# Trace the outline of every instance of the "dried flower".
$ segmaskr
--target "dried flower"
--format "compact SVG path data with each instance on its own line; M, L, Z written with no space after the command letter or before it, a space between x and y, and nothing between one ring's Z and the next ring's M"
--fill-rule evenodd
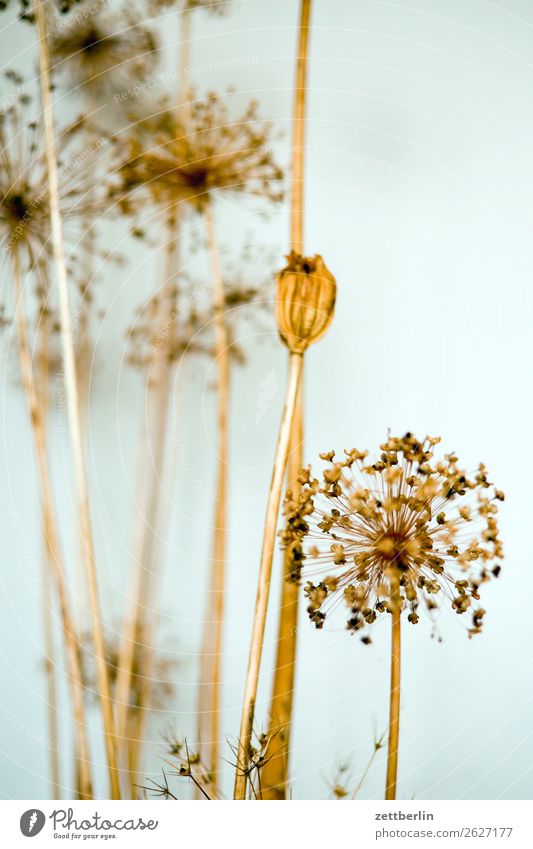
M176 658L162 651L157 651L152 661L150 696L150 708L154 710L163 710L173 698L175 689L173 681L176 669ZM91 634L85 632L81 637L81 655L85 686L90 697L94 697L97 691L96 672L94 668L94 659ZM119 647L117 638L108 638L105 645L106 661L112 694L116 689L117 675L119 667ZM134 708L143 705L143 658L139 657L135 666L130 695L130 703Z
M0 242L3 250L8 254L18 253L20 260L32 266L35 262L44 263L51 251L51 240L47 169L42 141L43 133L41 123L30 118L31 99L26 93L23 78L13 70L4 74L15 87L12 103L0 116ZM95 217L95 213L104 211L107 202L100 191L88 192L95 178L95 164L105 162L106 144L103 138L87 136L87 123L82 116L65 128L58 136L58 147L62 153L62 159L59 163L61 212L66 226L64 235L69 238L72 223L76 223L76 242L79 237L79 224Z
M53 289L50 285L49 272L52 250L47 168L41 123L32 119L32 100L27 94L23 78L13 70L4 74L15 90L8 106L0 117L0 245L10 263L9 274L16 268L21 273L31 272L35 309L31 318L35 323L35 342L44 374L51 378L61 369L62 355L59 337L60 325ZM57 141L63 155L59 165L59 191L65 243L70 249L66 258L76 318L75 346L80 383L84 386L94 365L92 361L93 352L90 340L90 319L96 308L94 292L96 279L85 261L84 244L80 242L81 233L92 230L100 214L105 212L108 204L104 189L93 185L96 169L105 169L110 148L101 137L93 135L88 123L82 116L61 132ZM118 262L117 256L110 258L90 240L91 255ZM53 379L47 389L57 386L57 381ZM36 338L42 330L43 338L39 343Z
M154 352L159 349L164 351L168 364L180 361L185 357L195 354L209 354L212 348L202 339L202 330L206 322L199 313L192 308L187 314L183 310L170 312L163 321L161 298L154 295L148 302L139 309L134 325L128 331L128 341L131 347L128 356L129 365L146 369L152 364Z
M133 133L125 137L116 137L117 144L127 152L119 172L120 182L111 191L121 199L124 212L132 212L146 204L146 195L158 206L167 210L177 203L185 202L202 212L212 192L224 191L242 195L260 196L278 202L282 197L280 186L282 172L275 162L269 147L270 125L259 121L255 102L251 103L239 119L231 119L227 104L214 93L202 98L191 103L187 118L165 109L154 118L138 122ZM133 199L131 193L138 189Z
M19 9L19 18L31 23L34 21L33 0L0 0L0 11L3 11L11 7L18 5ZM59 12L64 15L66 13L81 0L55 0L54 4Z
M50 51L56 69L61 70L63 66L68 75L69 85L73 82L95 91L101 91L107 87L125 85L140 77L146 77L155 67L158 60L158 46L155 35L130 8L115 14L103 10L105 3L95 4L93 0L85 0L79 3L80 11L69 17L52 33Z
M336 294L336 281L325 265L320 255L305 257L292 252L288 257L288 265L277 275L276 318L281 339L292 353L302 353L312 344L320 339L327 331L333 318Z
M353 449L345 452L345 459L336 460L333 450L319 456L329 464L322 474L322 483L311 477L309 468L301 472L302 491L296 500L288 493L285 504L286 526L281 535L283 548L290 549L295 565L294 579L298 581L302 569L307 576L314 576L319 569L323 576L317 584L309 580L305 587L310 618L319 629L323 626L329 602L342 597L350 610L347 629L357 632L374 622L379 613L392 612L392 588L399 580L402 610L408 610L408 620L416 625L421 600L430 611L436 608L443 593L457 614L469 612L473 618L469 634L480 633L485 612L478 604L481 585L500 572L500 566L494 562L503 557L497 522L498 502L504 500L503 493L491 485L483 463L472 476L462 469L455 453L449 453L439 460L433 460L433 449L440 439L427 437L421 443L409 432L403 437L390 437L380 447L381 453L374 462L367 461L367 453Z

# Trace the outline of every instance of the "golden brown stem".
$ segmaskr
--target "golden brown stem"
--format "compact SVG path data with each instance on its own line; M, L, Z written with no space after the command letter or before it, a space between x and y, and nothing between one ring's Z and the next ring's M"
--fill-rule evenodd
M138 798L139 773L141 768L144 739L144 731L150 715L154 682L154 659L156 655L154 641L154 633L157 617L154 583L158 576L156 563L162 559L162 551L151 545L152 563L147 577L153 579L146 584L145 604L154 611L152 616L146 616L146 610L141 615L134 645L136 650L133 673L130 689L136 701L129 705L126 730L127 746L126 760L131 798ZM166 423L169 418L168 402L170 398L170 374L168 384L159 391L158 400L163 401L163 391L168 404L160 411L159 422L165 425L155 446L154 453L154 466L160 470L156 476L158 481L164 472L164 453L159 453L158 449L166 445ZM157 528L150 527L156 543L164 538L164 530L166 526L168 501L164 503L156 505L155 516L157 520ZM176 399L179 415L183 415L183 400ZM184 379L184 367L181 363L179 375L183 385ZM175 271L175 261L171 270ZM173 252L174 260L177 255Z
M52 597L51 578L54 570L49 554L45 531L43 531L42 577L43 583L43 636L47 693L48 728L50 745L50 765L51 799L61 799L59 757L59 739L57 709L56 665L52 611ZM49 344L50 324L47 315L43 313L39 330L39 378L40 388L39 401L41 408L45 441L47 437L46 421L48 413L50 372L49 367Z
M166 453L171 377L171 364L167 356L168 347L164 337L160 349L152 359L151 365L154 375L150 382L154 384L148 388L148 405L153 407L154 425L151 444L149 437L148 452L152 458L153 468L148 470L149 483L146 513L141 526L137 589L135 593L134 613L126 630L117 686L117 704L119 735L127 747L127 767L131 797L135 799L137 774L141 757L144 730L149 714L152 686L151 672L153 667L154 649L150 642L153 635L155 613L151 618L146 616L149 598L153 598L157 556L155 552L161 508L160 495ZM165 266L166 283L160 315L161 329L170 341L177 308L177 287L175 281L178 258L181 213L178 205L173 205L167 224L169 238L166 249ZM180 43L176 115L179 133L181 124L186 122L189 116L189 89L186 84L191 42L191 11L183 6L179 13ZM143 667L138 690L139 705L129 705L135 664Z
M176 294L175 274L178 261L179 232L177 211L173 210L167 225L168 240L165 250L165 282L161 296L156 339L152 349L146 387L145 408L141 433L142 443L139 454L138 484L146 490L146 497L139 497L139 503L143 504L143 512L136 526L136 539L134 545L133 581L131 611L127 615L119 656L116 691L116 712L117 732L121 747L140 747L142 734L130 740L128 736L128 727L138 727L138 720L130 722L127 714L138 709L131 701L134 670L143 656L143 697L149 701L151 688L150 669L153 653L147 648L153 634L149 616L154 604L154 584L159 571L157 547L162 481L164 474L167 438L170 389L172 372L168 354L175 320ZM139 762L139 752L129 752L126 759L129 764ZM128 769L130 789L137 779ZM143 723L148 713L146 709L142 714ZM143 707L149 708L146 700Z
M390 709L387 763L386 790L385 799L390 800L396 799L396 790L399 740L400 704L401 647L401 601L398 577L394 577L392 581L391 603L392 609L391 667L390 690Z
M137 710L137 705L132 704L134 669L142 664L145 683L149 684L148 656L152 654L148 648L153 630L149 625L149 620L154 617L154 586L158 572L156 555L162 480L164 464L168 418L168 381L166 376L156 387L147 389L149 410L155 419L155 426L149 441L149 449L153 466L148 472L148 494L145 516L141 517L142 529L139 551L136 556L136 580L132 610L128 618L119 661L116 696L117 710L117 731L120 741L134 747L140 745L140 738L128 739L127 728L129 723L128 712ZM144 696L149 699L149 686L143 688ZM134 763L138 756L129 754L129 761ZM130 786L135 777L130 775Z
M303 213L305 120L307 88L308 51L309 39L309 27L311 7L311 0L301 0L298 49L294 98L293 131L292 181L291 190L291 248L299 254L303 254Z
M179 40L180 46L178 76L177 105L177 119L185 122L189 116L189 106L188 99L190 95L190 88L187 84L191 50L191 9L183 6L179 13Z
M230 382L229 339L225 316L225 293L220 256L210 204L206 204L204 212L206 233L212 268L214 322L216 335L215 348L217 375L217 415L218 449L217 476L214 508L211 570L209 584L209 605L208 616L204 624L202 647L200 693L209 692L210 696L207 705L203 702L205 695L200 697L200 708L207 707L207 747L206 764L212 786L212 793L217 794L220 742L220 714L222 671L222 649L224 624L227 522L228 420ZM202 738L201 726L203 722L203 710L198 719L200 725L198 737Z
M161 490L166 452L172 365L167 355L176 318L177 298L176 272L178 263L181 213L178 205L173 205L167 224L168 238L165 254L165 283L160 314L161 345L152 358L150 367L153 372L147 390L149 407L153 406L154 424L151 441L147 447L154 467L147 471L149 482L146 512L141 528L137 589L135 595L134 612L123 645L122 661L119 665L117 692L119 734L122 738L122 728L127 746L127 766L131 796L135 799L137 774L141 757L142 737L149 714L152 686L151 674L154 656L153 637L155 614L147 618L146 611L151 605L147 602L154 597L154 584L157 576L156 559L162 560L162 553L155 554L161 521ZM185 122L189 115L187 72L190 59L191 29L191 16L189 8L183 7L179 13L180 31L180 50L176 118L177 122ZM139 705L129 705L129 699L133 682L133 671L136 664L143 667L138 689ZM134 729L133 736L126 728Z
M266 763L261 773L263 799L285 799L287 795L289 760L290 726L292 717L300 588L296 582L288 580L293 570L292 557L287 553L284 558L275 667L270 708L269 743L266 754ZM304 152L311 0L301 0L293 113L293 142L291 204L291 249L299 254L303 253ZM300 389L290 441L287 467L288 487L297 498L299 486L297 478L303 463L303 397Z
M120 788L113 712L106 659L96 569L81 432L79 397L66 266L64 255L59 195L58 169L54 130L47 29L44 2L35 1L34 5L38 31L41 96L42 98L51 228L60 315L60 322L72 456L77 488L79 521L91 610L92 630L96 662L98 687L103 724L111 794L112 798L120 798Z
M90 759L85 720L85 712L83 700L83 685L78 643L70 612L67 584L62 562L56 516L54 508L43 415L33 374L24 307L20 263L16 253L14 259L14 277L16 305L17 332L22 380L27 397L31 427L35 448L39 478L46 559L53 571L57 590L59 609L65 647L67 674L72 699L79 767L81 798L93 799Z
M293 702L296 657L299 602L301 588L298 582L290 579L294 569L293 559L285 552L283 567L276 656L270 708L269 736L270 740L265 756L266 762L261 772L262 800L287 799L290 736ZM287 467L288 487L296 498L299 490L298 476L302 466L302 442L303 432L302 409L302 384L300 386L290 439Z
M43 633L45 664L45 671L47 687L47 702L48 728L50 748L50 783L52 800L61 798L60 770L59 765L59 739L57 711L56 665L52 613L52 598L50 582L50 573L53 567L49 560L47 548L45 539L43 558L43 629Z
M141 756L143 748L143 732L146 720L146 715L149 709L142 707L135 709L130 709L127 718L127 731L129 746L128 744L126 755L126 760L129 779L129 790L130 798L134 799L138 798L138 779Z
M277 523L289 442L301 378L303 358L302 354L291 354L289 364L289 377L275 456L267 506L257 592L250 647L237 756L237 763L234 796L238 801L246 798L248 765L261 660L268 604Z

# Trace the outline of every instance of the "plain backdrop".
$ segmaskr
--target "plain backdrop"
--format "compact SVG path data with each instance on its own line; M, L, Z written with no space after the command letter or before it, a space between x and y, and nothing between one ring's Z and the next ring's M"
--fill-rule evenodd
M307 357L305 459L311 463L330 448L376 448L388 432L442 435L444 450L455 450L469 469L482 460L508 497L500 512L506 557L501 577L484 590L485 630L469 641L466 622L444 606L434 635L425 616L417 627L405 627L399 796L406 799L526 799L533 793L532 685L531 444L533 115L533 8L528 0L408 0L314 0L312 19L306 184L305 251L322 254L338 281L338 302L333 328ZM1 583L0 596L0 792L4 798L44 798L48 792L48 748L42 646L39 512L31 438L17 376L13 329L6 328L3 349L0 472ZM123 268L101 269L87 437L87 453L102 600L111 631L128 606L138 443L143 406L143 377L126 364L126 329L155 283L157 251L128 241L126 225L107 224L102 236L129 259ZM208 564L216 449L212 361L192 360L178 374L173 393L158 642L165 657L174 661L175 696L150 722L144 775L158 776L165 730L193 739L198 653ZM286 353L277 340L272 321L246 315L237 327L249 359L232 376L229 538L222 729L230 743L237 735L267 490L286 377ZM319 633L301 613L293 741L292 794L295 799L327 798L339 767L346 765L349 784L354 787L371 753L374 736L387 730L390 623L375 624L371 647L345 632L343 610ZM298 9L297 0L234 0L228 16L195 15L190 76L200 91L235 89L239 104L254 96L282 136L276 142L276 155L285 165L289 159L291 94ZM250 280L282 264L288 241L287 205L265 218L255 214L262 204L226 200L216 204L215 215L226 257L237 256L244 241L265 250L273 260L256 261ZM79 578L75 499L65 424L56 408L52 430L57 492L79 623L86 619ZM35 76L34 30L9 11L0 18L2 64ZM280 562L276 563L257 718L258 730L265 726L274 649ZM161 74L176 67L178 25L172 8L160 19ZM61 687L61 762L66 797L72 794L70 706ZM58 118L84 108L80 95L64 77L56 93ZM361 798L383 798L385 755L381 752L361 789ZM181 258L188 275L206 280L207 265L201 248ZM101 745L95 743L101 795L107 792ZM200 223L190 218L186 238L200 242ZM150 97L172 89L172 80L155 81ZM225 765L224 792L231 793L232 769ZM100 721L94 709L89 715L96 739Z

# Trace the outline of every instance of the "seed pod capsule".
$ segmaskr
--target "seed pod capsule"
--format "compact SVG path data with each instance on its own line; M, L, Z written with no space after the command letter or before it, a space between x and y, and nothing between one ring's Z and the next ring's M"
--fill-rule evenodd
M336 293L336 281L325 265L321 256L307 257L291 252L287 266L277 274L276 320L281 338L291 353L301 354L313 343L325 334L333 318Z

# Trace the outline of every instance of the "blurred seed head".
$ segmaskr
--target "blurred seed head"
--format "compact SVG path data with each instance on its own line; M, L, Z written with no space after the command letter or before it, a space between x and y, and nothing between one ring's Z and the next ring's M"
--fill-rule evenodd
M46 262L51 254L47 167L43 139L43 128L26 88L23 77L11 70L4 75L14 88L9 104L0 115L0 244L6 254L12 257L17 253L21 264L32 266L37 262ZM59 152L60 202L66 240L72 242L73 229L78 240L81 223L94 220L97 213L104 211L108 203L98 185L96 175L106 168L106 155L111 151L104 138L93 135L88 121L82 116L58 131L57 144Z
M63 72L70 88L81 86L88 92L100 94L107 90L120 88L152 73L158 62L158 43L154 31L145 24L140 13L133 8L127 6L117 12L109 11L102 2L101 8L92 0L81 0L78 13L61 19L51 35L50 50L54 72Z
M133 213L145 207L147 200L165 211L181 203L188 204L197 211L202 211L213 193L223 192L241 196L257 197L274 202L280 201L283 195L281 185L283 173L275 161L271 149L272 129L270 124L259 121L257 104L253 102L237 117L232 117L227 99L212 93L190 102L187 110L171 110L165 106L155 116L138 121L130 133L116 137L115 141L122 158L117 181L110 191L120 200L124 213Z

